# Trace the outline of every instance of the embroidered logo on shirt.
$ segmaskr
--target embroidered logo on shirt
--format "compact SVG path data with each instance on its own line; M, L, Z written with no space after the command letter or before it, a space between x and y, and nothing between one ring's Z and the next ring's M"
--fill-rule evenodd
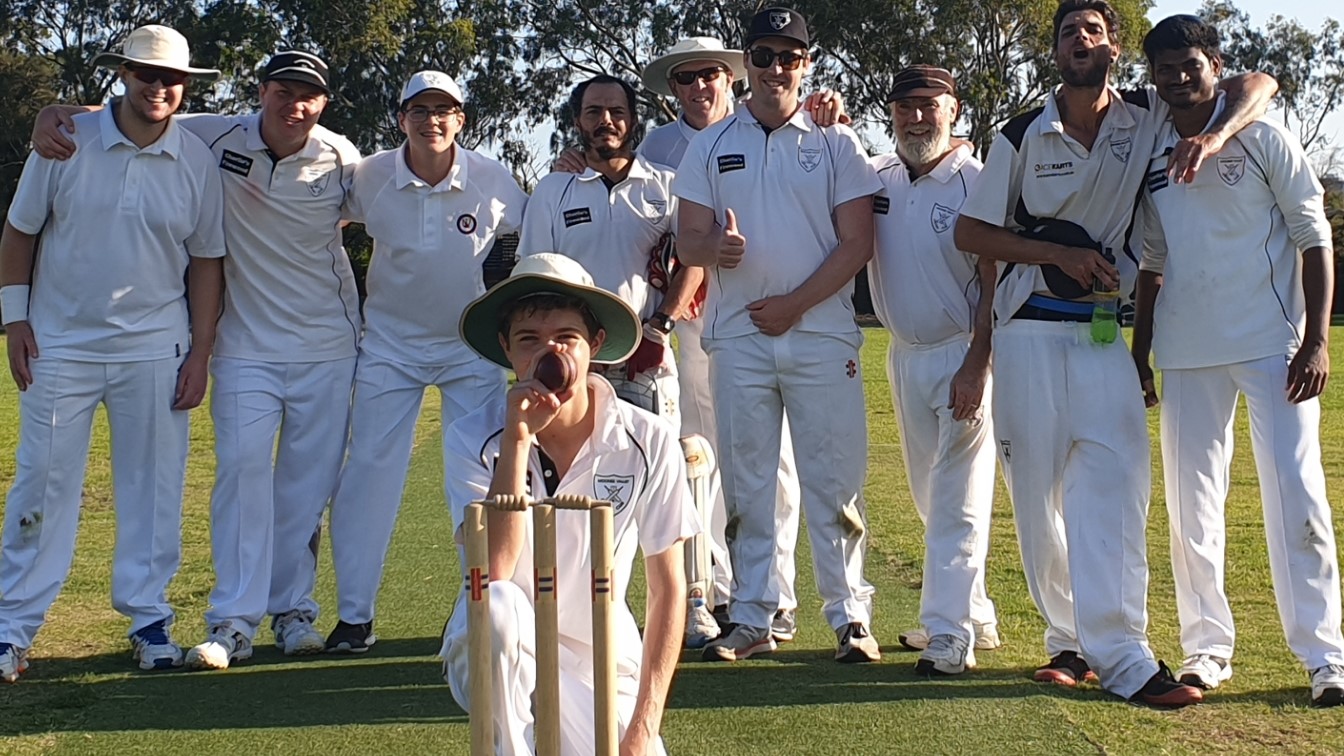
M219 167L223 170L231 172L243 176L248 176L253 163L253 159L241 154L228 150L224 150L220 160Z
M456 226L461 234L473 234L477 227L477 222L473 214L465 214L458 217L456 221Z
M1227 186L1233 186L1239 182L1244 175L1245 161L1245 156L1238 156L1236 157L1220 157L1218 160L1218 174Z
M718 171L721 173L744 169L746 168L745 154L733 154L731 155L722 155L717 158Z
M873 200L873 208L875 214L888 215L890 208L890 198L886 196L875 196Z
M1043 178L1069 176L1074 174L1073 165L1072 161L1066 161L1054 163L1041 163L1035 164L1034 168L1035 178Z
M566 228L584 223L588 223L592 221L590 208L584 208L573 209L564 211L563 216L564 223Z
M1123 163L1127 163L1131 152L1132 142L1130 138L1127 137L1121 140L1110 140L1110 149L1112 153L1117 159Z
M594 474L594 498L611 502L615 514L622 512L633 498L635 475L616 475Z
M667 203L666 199L644 197L643 201L653 209L657 215L662 215L666 213Z
M329 184L332 171L327 171L313 177L307 181L307 186L310 193L313 197L319 197L325 192Z
M799 147L798 152L798 159L799 163L807 172L811 172L819 166L821 161L821 150L816 148L807 148Z
M958 211L950 207L935 203L932 208L930 218L932 228L938 233L943 233L950 229Z

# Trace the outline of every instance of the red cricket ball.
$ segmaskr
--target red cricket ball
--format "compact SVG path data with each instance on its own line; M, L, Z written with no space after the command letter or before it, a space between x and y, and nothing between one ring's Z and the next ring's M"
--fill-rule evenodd
M577 378L577 366L572 356L563 352L548 352L537 359L532 376L553 392L559 392L570 388Z

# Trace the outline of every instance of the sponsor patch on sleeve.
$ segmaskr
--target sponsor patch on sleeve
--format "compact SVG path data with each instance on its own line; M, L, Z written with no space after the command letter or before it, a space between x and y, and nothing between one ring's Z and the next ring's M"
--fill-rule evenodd
M588 223L592 221L591 212L587 207L574 209L564 211L563 216L564 223L566 228L584 223Z
M243 176L248 176L253 163L253 159L244 155L225 149L222 154L219 165L221 169Z
M873 200L873 209L875 214L885 215L889 214L890 206L890 198L886 196L875 196Z
M746 167L745 155L739 154L717 156L718 171L721 173L745 169Z

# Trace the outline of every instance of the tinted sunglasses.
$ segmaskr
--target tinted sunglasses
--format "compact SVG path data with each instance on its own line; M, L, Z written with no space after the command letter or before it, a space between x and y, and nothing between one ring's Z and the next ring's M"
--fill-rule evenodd
M800 53L792 51L777 52L771 49L757 46L749 51L750 60L753 66L762 69L771 67L777 59L782 70L797 70L807 58L807 52Z
M720 66L716 66L693 71L679 71L671 74L670 78L678 84L685 86L693 84L698 79L704 82L714 81L724 72L724 68Z
M135 79L146 84L152 84L159 81L164 87L171 87L185 84L190 75L182 72L159 68L134 66L127 65L127 69Z

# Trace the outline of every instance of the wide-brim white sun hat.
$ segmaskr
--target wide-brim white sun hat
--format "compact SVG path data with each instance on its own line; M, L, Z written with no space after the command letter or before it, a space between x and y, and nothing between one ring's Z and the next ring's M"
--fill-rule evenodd
M693 61L712 61L721 63L732 72L735 80L744 80L747 76L742 50L726 49L719 39L711 37L692 37L678 41L661 56L649 63L642 72L642 81L648 89L662 95L674 96L668 82L671 72L681 64Z
M107 51L96 56L92 63L97 66L117 67L124 64L129 64L170 70L210 80L217 79L221 74L220 70L191 67L188 42L185 37L175 30L162 25L147 25L134 29L123 44L121 53Z
M595 286L590 275L580 263L562 254L547 252L524 257L517 264L511 274L465 308L459 323L459 332L464 342L481 356L505 368L513 368L499 342L501 313L507 305L523 297L545 293L551 293L571 296L583 302L592 313L605 333L605 341L591 359L593 363L618 364L628 359L635 350L642 336L643 326L637 314L620 298Z

